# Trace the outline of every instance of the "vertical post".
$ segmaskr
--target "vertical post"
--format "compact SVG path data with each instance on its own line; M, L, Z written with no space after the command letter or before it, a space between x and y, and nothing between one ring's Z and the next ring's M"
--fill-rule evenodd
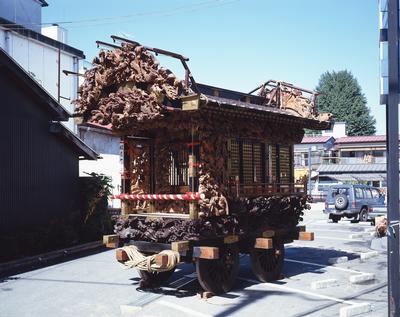
M129 193L130 191L130 183L127 178L128 176L127 172L129 169L129 158L127 152L127 138L122 137L120 141L120 152L121 174L121 193ZM125 200L121 200L121 214L124 215L129 214L129 202Z
M188 158L189 162L188 161L189 168L188 172L189 180L189 188L191 192L197 191L198 189L196 187L195 180L197 176L197 171L196 169L197 161L194 149L194 133L193 128L192 126L191 137L192 142L191 145L191 153ZM189 204L189 215L190 219L198 219L199 208L199 204L198 201L190 201Z
M274 157L276 164L276 179L277 185L276 183L277 188L277 192L281 192L281 176L280 159L280 146L281 145L277 144L275 146L275 159Z
M194 154L190 154L192 155L189 155L189 168L188 172L189 180L189 190L192 192L196 191L195 190L195 177L197 177L196 164L196 157Z
M60 88L61 84L60 82L61 80L61 50L59 47L58 52L58 84L57 95L57 99L58 103L60 103L60 99L61 95L60 91L61 87Z
M388 196L388 204L387 208L389 228L394 228L388 239L388 315L392 317L400 315L399 303L400 289L399 254L399 225L394 225L399 219L399 127L398 123L399 85L399 21L399 0L388 0L388 54L389 74L388 97L386 109L387 147L387 174Z
M189 215L190 219L198 219L199 208L199 204L198 201L190 201L189 204Z
M196 156L194 155L194 151L192 151L192 153L189 157L189 172L190 186L190 190L191 192L195 191L195 184L194 180L197 175L196 168ZM189 213L190 219L198 219L199 205L198 201L190 201L189 204Z
M185 87L188 88L189 88L189 69L185 69Z
M311 147L309 147L308 152L308 195L312 196L311 195L311 174L312 170L311 165L311 156L312 152L311 151Z

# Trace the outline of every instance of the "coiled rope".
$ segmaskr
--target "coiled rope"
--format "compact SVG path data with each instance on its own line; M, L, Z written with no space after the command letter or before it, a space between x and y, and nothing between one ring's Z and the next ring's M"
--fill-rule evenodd
M169 271L175 268L175 267L180 261L180 256L178 252L170 250L164 250L157 254L164 254L168 256L168 261L167 265L162 267L155 262L156 255L145 256L140 252L136 246L130 245L132 246L125 246L121 248L125 251L129 259L128 261L123 262L123 266L124 265L129 268L135 268L146 271L151 272L160 272Z

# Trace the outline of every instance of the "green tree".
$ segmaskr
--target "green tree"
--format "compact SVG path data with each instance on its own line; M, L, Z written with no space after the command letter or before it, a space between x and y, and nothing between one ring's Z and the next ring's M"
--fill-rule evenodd
M317 99L318 112L331 112L335 121L343 121L347 123L347 134L351 136L358 135L373 135L376 131L375 125L376 121L370 114L370 110L367 106L367 101L357 80L348 70L327 72L321 75L316 91L322 94Z

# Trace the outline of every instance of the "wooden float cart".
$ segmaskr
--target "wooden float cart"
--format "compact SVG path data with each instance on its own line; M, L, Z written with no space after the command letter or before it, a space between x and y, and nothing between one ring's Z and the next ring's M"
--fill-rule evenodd
M121 200L121 219L116 225L116 235L104 236L105 245L117 248L117 260L126 264L132 256L121 245L135 246L140 255L155 256L151 258L158 270L139 270L141 277L153 284L161 284L169 278L175 269L170 263L171 257L161 251L170 250L179 256L179 263L195 263L199 283L207 292L220 293L230 290L238 273L240 253L249 254L253 270L259 281L270 281L280 278L284 259L284 245L296 239L313 241L314 235L298 224L307 203L304 185L295 183L293 145L301 142L305 129L321 130L330 127L329 114L317 114L315 103L316 93L281 81L270 80L247 93L196 83L187 65L188 58L178 54L155 48L143 46L136 42L113 35L114 44L97 41L98 46L106 47L94 61L96 67L85 74L85 81L79 92L77 113L85 122L109 125L114 134L121 136L121 193L113 198ZM159 67L154 54L163 54L180 60L185 70L185 81L180 81L169 70ZM151 219L165 221L173 219L179 224L189 224L190 231L200 223L195 232L186 232L176 227L165 229L160 235L152 229ZM213 225L222 220L222 226Z

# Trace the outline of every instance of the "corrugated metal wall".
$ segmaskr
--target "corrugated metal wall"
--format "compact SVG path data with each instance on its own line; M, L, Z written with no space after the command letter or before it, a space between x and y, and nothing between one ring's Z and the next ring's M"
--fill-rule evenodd
M4 72L0 72L0 88L2 115L0 130L1 135L0 174L0 232L12 231L18 228L40 224L45 224L55 217L64 217L78 206L78 155L57 135L49 132L49 124L52 118L43 109L24 87L18 87L19 83L13 80Z

